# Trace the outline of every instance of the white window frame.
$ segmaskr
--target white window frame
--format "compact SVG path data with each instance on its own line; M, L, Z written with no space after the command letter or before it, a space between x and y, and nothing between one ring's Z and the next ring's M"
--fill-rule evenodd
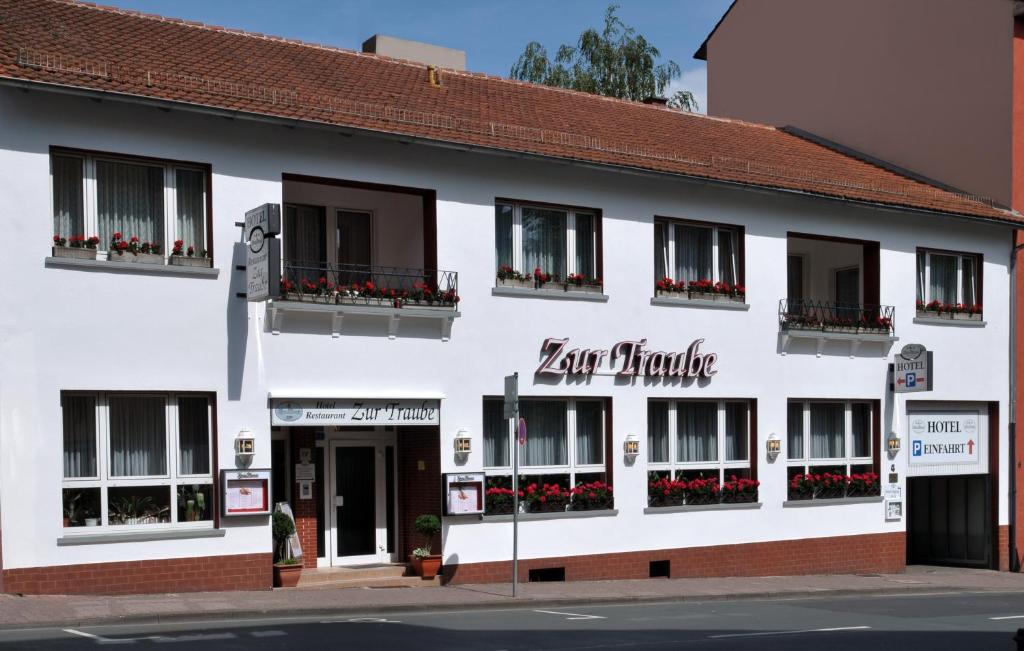
M811 400L787 400L786 457L787 467L803 468L803 472L807 473L811 467L832 466L845 466L844 475L850 475L852 466L870 466L873 473L876 441L874 404L869 400L817 399ZM811 404L842 404L844 411L844 456L831 458L811 458ZM854 457L853 420L853 404L863 404L868 406L870 423L868 456ZM794 451L789 449L788 432L788 407L793 404L802 404L802 448L799 457L794 456Z
M96 527L67 527L62 530L67 534L93 534L98 532L151 531L172 528L213 528L215 519L214 504L216 500L213 461L215 439L213 419L213 396L205 393L107 392L66 391L61 393L61 399L74 396L93 397L96 403L96 460L97 476L89 478L65 478L62 471L61 502L63 511L63 490L100 489L100 525ZM127 397L160 397L165 399L166 441L165 447L167 475L125 477L112 475L109 456L110 414L109 400L110 396ZM169 522L156 524L110 525L108 489L126 487L150 487L167 486L170 493ZM188 475L179 472L180 450L178 419L178 397L206 397L209 440L207 461L210 472L206 474ZM179 485L211 485L210 519L196 522L178 522L177 490ZM61 423L64 418L61 407Z
M522 208L530 208L541 210L562 212L566 214L566 276L579 272L576 259L576 215L583 215L589 216L593 219L594 227L591 236L591 242L594 264L593 277L589 274L583 274L589 278L596 278L598 266L597 235L599 218L599 211L595 209L579 209L562 206L544 205L503 201L496 201L497 206L512 206L512 268L526 274L533 274L533 269L523 269ZM560 282L565 282L567 278L558 278Z
M176 163L103 154L94 155L63 151L56 149L50 152L51 161L50 172L51 191L50 196L52 221L55 183L52 161L53 156L79 159L83 165L83 223L84 233L60 234L66 237L70 235L82 235L86 237L99 234L96 171L96 163L99 161L159 168L163 170L163 204L164 240L161 244L161 252L165 257L169 256L175 240L179 239L177 235L177 202L176 171L181 170L199 172L203 180L202 197L202 232L203 242L202 249L209 251L211 247L207 212L209 187L208 170L201 166L184 163ZM98 245L99 259L106 259L109 243L101 241ZM131 233L125 233L125 238L130 237Z
M927 304L937 299L930 295L931 287L930 279L931 267L931 257L935 255L947 257L955 257L957 261L957 269L956 273L957 283L956 300L954 304L964 304L963 262L965 258L972 258L974 267L974 282L975 304L984 305L983 297L979 295L980 256L976 254L957 252L949 252L924 248L919 248L916 253L924 255L925 260L924 271L923 303ZM918 278L917 280L916 255L915 258L915 294Z
M559 465L528 466L520 464L519 469L520 475L570 475L569 489L576 485L576 475L585 474L606 473L607 449L607 407L606 400L602 398L555 398L520 396L519 401L566 403L567 464ZM595 464L576 464L577 437L576 418L576 406L577 402L596 402L601 404L601 461ZM513 445L517 445L515 427L508 419L507 450L509 466L484 466L485 474L489 476L512 476ZM500 401L500 398L485 398L485 400Z
M676 226L683 226L703 229L712 231L711 244L712 248L711 267L712 276L709 280L714 283L721 281L719 270L719 240L723 232L734 235L736 239L734 253L736 257L736 283L742 284L740 277L740 248L741 229L736 226L721 225L666 218L656 218L655 223L655 228L663 228L662 236L667 248L667 258L665 269L666 275L677 282L682 279L674 278L674 272L676 265ZM655 254L660 256L660 251ZM662 279L657 277L656 281Z
M752 400L743 398L673 399L652 398L648 400L648 411L652 403L668 403L668 462L651 461L652 447L647 444L647 469L651 472L669 472L671 478L676 478L678 473L693 470L717 470L719 483L724 483L728 478L726 473L730 471L751 469L751 456L754 452L752 412ZM678 462L678 433L677 410L679 405L685 403L717 403L717 461ZM747 459L725 461L726 403L742 403L746 405L747 430Z

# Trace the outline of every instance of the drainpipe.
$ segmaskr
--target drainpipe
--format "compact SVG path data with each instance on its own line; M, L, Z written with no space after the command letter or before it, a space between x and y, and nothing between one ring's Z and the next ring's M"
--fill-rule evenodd
M1017 466L1016 433L1017 348L1018 344L1017 323L1017 292L1019 283L1018 279L1017 258L1024 244L1017 244L1018 234L1024 231L1014 231L1014 239L1011 252L1010 333L1009 423L1008 427L1009 439L1008 443L1009 457L1009 533L1008 546L1010 571L1019 573L1021 569L1017 551L1016 529L1017 519Z

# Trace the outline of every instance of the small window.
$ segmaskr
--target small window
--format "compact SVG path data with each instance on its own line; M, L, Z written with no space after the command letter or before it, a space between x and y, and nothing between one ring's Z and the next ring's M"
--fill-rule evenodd
M981 285L980 256L974 254L934 251L919 248L917 255L917 309L928 309L938 311L947 311L958 306L966 308L980 307L983 302L980 289Z
M751 419L750 402L745 400L649 400L648 405L648 468L657 475L674 479L710 478L722 483L728 482L733 475L750 479Z
M788 474L790 481L790 498L810 497L801 493L801 482L793 483L794 478L835 476L860 478L868 474L876 473L873 457L878 438L874 422L874 404L866 401L841 401L807 400L788 402L787 449ZM830 479L832 485L823 493L819 485L815 490L815 497L842 497L847 495L848 487ZM877 494L877 480L872 490Z
M500 280L510 275L520 279L537 276L547 283L571 283L569 289L573 289L573 285L600 285L598 239L599 218L597 211L568 208L499 202L495 208L495 255Z
M655 223L655 281L658 289L683 293L692 296L693 292L704 293L734 293L745 294L742 275L742 243L743 229L739 227L657 219Z

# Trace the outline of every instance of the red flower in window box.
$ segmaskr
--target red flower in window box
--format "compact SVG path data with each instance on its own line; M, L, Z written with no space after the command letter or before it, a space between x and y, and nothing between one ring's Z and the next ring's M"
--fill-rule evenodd
M605 510L613 508L613 491L611 486L601 481L583 482L576 485L572 490L570 510Z

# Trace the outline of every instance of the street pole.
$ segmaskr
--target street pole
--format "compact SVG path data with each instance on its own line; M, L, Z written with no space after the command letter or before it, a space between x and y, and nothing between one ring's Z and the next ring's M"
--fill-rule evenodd
M519 403L516 399L512 420L513 442L513 537L512 564L512 597L516 599L517 593L518 571L518 519L519 499L518 495L519 439ZM514 373L516 386L518 390L518 372Z

